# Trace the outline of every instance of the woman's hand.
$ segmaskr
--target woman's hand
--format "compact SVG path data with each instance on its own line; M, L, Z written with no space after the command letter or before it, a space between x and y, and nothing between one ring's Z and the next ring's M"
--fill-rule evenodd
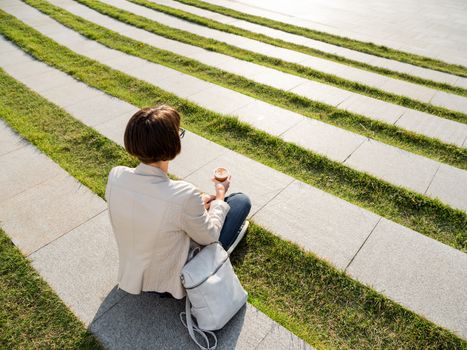
M205 209L208 210L209 210L210 206L210 202L216 199L216 197L215 195L211 195L204 193L201 194L201 195L204 205Z
M229 176L225 181L221 182L217 180L216 180L213 176L211 180L214 182L215 186L216 196L215 196L217 200L224 200L225 195L227 192L230 186L231 176Z

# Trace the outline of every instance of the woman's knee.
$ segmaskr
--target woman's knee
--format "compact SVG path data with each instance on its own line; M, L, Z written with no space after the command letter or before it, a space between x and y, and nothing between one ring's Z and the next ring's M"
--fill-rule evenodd
M249 211L251 208L251 201L249 197L245 194L241 192L237 192L230 195L230 200L234 200L238 203L239 203Z

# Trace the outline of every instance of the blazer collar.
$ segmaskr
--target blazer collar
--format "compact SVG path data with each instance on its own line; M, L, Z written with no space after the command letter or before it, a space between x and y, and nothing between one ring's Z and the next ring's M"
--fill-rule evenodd
M142 163L140 163L135 169L135 173L143 175L157 176L160 177L168 178L167 174L162 170L160 168L152 166Z

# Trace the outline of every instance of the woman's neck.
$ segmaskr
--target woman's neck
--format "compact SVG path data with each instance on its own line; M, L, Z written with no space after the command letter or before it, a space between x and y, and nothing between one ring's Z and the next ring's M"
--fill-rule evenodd
M148 165L159 168L167 174L168 172L169 161L158 161L160 162L149 163Z

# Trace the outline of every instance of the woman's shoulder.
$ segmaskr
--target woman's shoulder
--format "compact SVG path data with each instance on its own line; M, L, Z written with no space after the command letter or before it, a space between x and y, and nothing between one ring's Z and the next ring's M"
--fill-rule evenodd
M125 166L116 166L111 169L109 173L109 178L119 177L120 176L125 173L129 173L134 171L134 168L132 168Z

